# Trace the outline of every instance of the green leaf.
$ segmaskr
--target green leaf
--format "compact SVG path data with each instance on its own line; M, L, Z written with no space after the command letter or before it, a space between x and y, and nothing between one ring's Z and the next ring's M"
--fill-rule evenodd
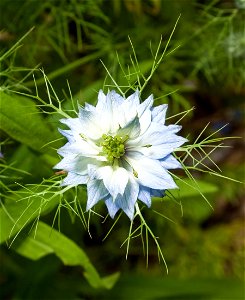
M212 194L218 191L218 187L211 183L205 181L199 180L194 181L189 179L185 179L184 182L178 180L177 185L179 186L179 190L171 190L171 197L178 198L182 200L184 217L195 221L196 222L202 222L211 215L213 211L210 205L213 201L213 197L210 197ZM207 196L207 200L205 200L202 195ZM208 205L207 201L210 203Z
M177 185L180 189L172 190L171 189L171 193L174 197L179 198L185 198L196 197L196 196L200 197L200 192L204 194L209 194L217 192L218 188L217 186L211 183L202 180L198 180L194 181L190 179L184 179L184 181L177 181Z
M39 152L44 152L47 150L43 146L49 142L55 140L55 136L49 128L47 123L41 116L40 112L36 107L34 102L30 99L26 97L20 96L15 94L9 95L0 90L0 129L7 133L10 137L22 143Z
M168 193L168 197L164 197L164 200L168 200L173 198L177 199L190 198L194 198L198 197L199 198L201 197L201 193L204 195L210 194L214 193L218 191L218 187L215 185L211 183L201 180L196 180L194 181L188 178L186 179L180 180L176 180L176 183L178 187L178 189L169 190ZM154 200L158 201L160 199L156 197L153 197L153 201Z
M2 208L0 208L0 243L5 241L19 233L22 229L32 221L39 219L40 215L48 212L58 205L60 200L60 196L53 193L49 191L45 191L45 186L41 189L39 186L39 190L32 190L22 189L15 193L17 194L8 198L6 203L2 205Z
M35 260L40 258L51 253L53 253L58 256L65 265L72 266L79 266L83 267L84 271L84 275L93 288L97 288L101 287L109 289L114 285L119 276L119 273L116 273L110 276L103 278L101 278L89 259L85 252L77 245L71 240L56 230L51 228L50 226L42 222L39 222L37 231L35 233L34 229L31 234L15 249L18 253L24 256Z
M121 300L136 299L153 300L151 299L173 300L177 299L188 300L194 300L198 299L200 300L237 299L244 299L244 286L243 282L236 279L228 278L223 278L219 279L215 278L198 278L182 279L167 277L150 275L134 274L126 274L120 278L115 288L108 292L103 296L98 298L101 300L106 299L114 299Z
M211 183L202 180L198 180L194 181L188 178L181 180L176 180L176 183L179 188L180 189L170 190L167 192L167 196L162 199L168 201L172 199L181 200L184 217L189 218L197 222L201 222L207 218L213 211L210 205L213 200L212 194L218 191L218 187ZM163 198L158 198L154 197L153 201L157 202Z
M24 175L26 176L21 176L21 180L22 184L26 183L30 183L39 182L44 178L48 178L52 176L55 172L52 167L60 161L58 155L54 156L45 153L41 154L33 150L24 144L20 144L15 150L12 156L8 159L8 163L18 169L29 173ZM13 177L16 173L8 171L5 175L9 175L9 179L10 185L13 181Z
M21 255L33 260L37 260L49 254L54 253L54 251L51 247L44 243L30 236L27 236L19 245L18 243L18 247L15 248L15 245L14 247L15 251ZM42 222L39 222L38 226L40 231L40 223Z

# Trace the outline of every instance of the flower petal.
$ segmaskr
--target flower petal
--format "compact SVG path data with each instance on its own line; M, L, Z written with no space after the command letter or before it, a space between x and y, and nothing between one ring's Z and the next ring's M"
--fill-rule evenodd
M106 200L105 201L106 207L107 205L108 212L111 218L114 218L115 215L120 208L120 207L117 206L113 200L111 196L108 196Z
M81 123L79 118L70 118L66 119L61 119L60 122L66 125L72 130L73 134L76 133L80 133L83 127L82 123Z
M68 171L72 170L72 168L74 164L74 162L73 162L76 157L76 155L71 155L64 157L60 162L53 167L53 169L56 169ZM72 167L71 165L72 163Z
M150 95L149 97L140 104L139 105L137 108L138 116L141 117L146 110L150 110L152 106L154 101L153 96L154 95Z
M71 142L67 143L57 151L58 153L59 154L63 156L67 155L72 154L82 155L88 157L93 157L98 155L100 151L100 148L94 144L94 145L91 143L89 143L81 138L79 140L75 141L72 144Z
M153 121L158 123L161 124L165 124L166 113L168 106L167 104L164 104L157 106L153 108L152 109L152 117Z
M114 168L111 166L105 166L97 169L96 174L97 172L97 178L103 180L105 186L114 199L120 194L122 195L128 182L129 177L128 170L127 172L124 168L118 167Z
M87 175L88 173L87 168L88 164L94 164L99 163L95 158L85 157L73 154L71 154L66 156L65 156L59 163L52 168L56 169L59 169L64 170L68 172L72 172L81 175Z
M96 107L90 104L85 102L85 110L89 111L94 112L96 111Z
M98 201L106 197L109 193L107 189L106 189L104 185L103 180L97 180L91 179L93 180L89 180L87 184L87 189L88 197L86 209L87 211L93 207Z
M151 112L150 110L146 110L141 116L139 120L140 124L140 131L142 135L149 127L151 123Z
M101 94L99 96L100 100L97 105L96 108L98 112L100 117L99 119L101 124L103 124L104 129L104 133L108 132L115 133L119 127L119 122L118 117L120 114L120 107L123 102L124 102L124 98L118 94L114 91L110 91L106 96L100 91Z
M181 170L182 166L178 160L171 155L169 155L164 158L160 160L161 165L166 169L175 169L180 168Z
M140 93L138 89L135 91L136 92L132 94L128 97L127 97L125 102L134 107L138 107L140 104Z
M131 95L126 99L125 100L120 107L120 111L118 117L119 124L122 129L124 127L135 118L137 114L137 109L140 103L139 96L139 92L137 89L136 92Z
M125 190L124 194L122 195L119 194L115 200L115 202L116 206L120 207L128 216L131 220L133 219L134 215L135 208L135 204L137 200L139 192L139 185L136 180L135 180L132 178L130 178L126 187Z
M160 159L168 155L181 145L186 142L186 139L177 136L177 137L165 143L157 145L140 147L136 147L129 149L132 151L137 151L152 159Z
M135 147L144 146L149 144L153 145L160 144L164 141L166 141L166 135L168 135L167 127L165 126L160 127L158 123L154 123L152 122L146 131L141 135L135 139L132 139L127 143Z
M102 128L101 127L98 122L98 117L96 113L91 111L88 111L82 108L80 108L79 111L79 118L82 125L81 132L81 133L85 135L85 137L88 137L94 140L96 140L100 138L102 136L103 132Z
M151 196L150 191L151 189L147 187L143 186L140 186L139 194L138 195L138 199L142 201L144 203L149 207L151 206Z
M98 97L98 101L96 106L96 110L98 111L102 111L104 108L106 101L106 96L101 89L100 91L99 89Z
M148 128L150 125L152 117L151 114L151 108L154 102L153 95L151 95L137 107L137 113L139 118L141 130L141 134L145 132Z
M137 175L137 180L141 185L152 188L153 189L173 189L177 187L174 181L170 175L168 173L161 165L159 161L157 160L150 159L138 153L130 153L130 155L125 158L129 163L135 171Z
M182 126L181 125L171 124L172 125L168 125L167 128L168 132L173 134L174 132L174 134L178 132L182 129Z
M58 127L58 131L65 137L66 137L69 142L71 142L71 143L76 141L76 139L72 130L63 130L59 128Z
M130 139L133 139L140 135L141 130L140 125L139 118L137 116L123 128L120 128L117 133L118 135L123 137L124 136L128 135Z
M162 198L165 196L165 192L166 191L162 190L151 189L151 195L155 197Z
M72 186L76 186L80 184L86 184L88 179L88 176L84 175L80 175L72 172L69 172L67 176L64 179L61 184L61 186L65 186L69 185Z
M155 122L151 122L150 126L148 128L145 133L141 135L137 138L131 141L130 142L131 145L138 146L144 146L147 144L156 145L166 143L168 143L168 141L173 140L178 138L178 136L174 135L175 133L181 129L181 126L175 125L171 126L159 125L161 124ZM182 136L181 139L183 139Z
M160 159L164 157L172 152L187 141L185 138L175 135L174 131L175 133L180 127L173 126L171 127L162 125L162 129L157 123L152 122L146 132L138 137L127 142L128 150L141 152L141 153L150 158L156 159Z

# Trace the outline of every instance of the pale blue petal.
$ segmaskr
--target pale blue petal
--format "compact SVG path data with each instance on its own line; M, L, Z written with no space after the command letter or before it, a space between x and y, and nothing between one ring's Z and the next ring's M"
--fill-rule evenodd
M151 195L154 197L163 198L165 195L165 191L163 190L159 190L151 189Z
M99 94L100 102L99 100L96 106L96 109L99 114L103 113L110 117L112 116L113 112L113 107L111 93L110 91L107 95L105 95L100 90Z
M177 125L172 125L166 126L153 122L152 121L147 131L142 136L138 138L139 139L139 144L143 144L145 143L149 144L156 145L164 143L168 143L170 141L178 140L179 137L174 133L178 132L181 128L181 126ZM182 136L181 139L183 139Z
M87 127L87 123L95 122L94 121L96 115L95 112L89 111L84 108L81 105L79 108L79 112L78 114L79 120L83 126L86 125Z
M75 141L72 144L71 142L67 143L57 151L58 153L59 154L63 156L73 154L82 155L88 157L93 157L99 154L100 150L100 148L95 145L94 146L91 142L90 144L86 141L81 138L79 140Z
M120 110L118 116L118 121L121 128L125 127L128 123L132 121L137 115L138 114L137 109L140 103L139 96L139 91L137 90L134 94L130 95L127 99L126 98L120 107Z
M181 125L177 125L173 124L174 125L168 125L167 127L167 131L168 129L169 133L175 133L179 132L182 128L182 126Z
M132 147L131 146L130 151L137 151L145 155L146 157L154 159L161 159L173 152L176 149L184 143L186 142L186 139L183 138L178 136L173 136L175 137L167 138L165 143L156 145L140 147Z
M94 112L96 111L96 107L88 103L85 103L85 110L89 111Z
M142 201L144 203L149 207L151 206L151 196L156 197L162 198L166 195L165 194L164 190L162 190L152 189L144 186L140 186L140 191L138 197L138 199Z
M80 184L86 184L88 179L88 176L84 175L85 176L81 175L71 172L69 172L67 176L64 179L61 184L61 186L65 186L69 185L72 186L76 186Z
M91 139L95 140L99 139L102 135L103 133L101 132L102 126L99 125L99 121L98 117L96 113L91 111L88 111L82 108L79 108L79 118L82 125L81 133L90 138Z
M86 209L87 211L93 207L98 201L106 197L109 193L107 189L106 189L102 180L95 180L91 179L93 180L89 180L87 184L87 189L88 197Z
M97 171L99 166L96 164L88 164L87 167L87 171L90 179L98 179L98 176Z
M92 164L96 162L96 159L87 157L80 156L72 154L66 156L53 168L64 170L68 172L72 172L76 173L80 175L86 175L88 174L87 167L88 164Z
M111 218L114 218L115 214L117 213L120 208L120 207L117 206L113 201L111 196L108 196L106 200L105 198L105 203L107 207L108 211L109 214Z
M120 105L124 102L124 98L118 94L114 91L110 91L105 97L104 93L102 98L101 96L101 101L97 104L96 108L99 115L100 122L104 127L104 133L108 132L108 131L112 132L116 132L116 131L119 127L119 122L118 117L120 113Z
M120 128L117 132L118 135L123 137L124 136L128 135L130 139L136 138L140 133L141 131L139 119L137 116L123 128Z
M113 90L107 94L107 100L110 104L113 110L119 108L121 105L125 100L124 98Z
M97 178L103 180L104 184L106 188L112 196L113 200L114 199L116 198L118 194L123 194L129 179L129 175L127 171L123 168L120 167L114 168L111 166L104 166L102 167L101 167L96 170L97 176Z
M175 135L171 130L175 131L177 127L173 127L169 130L167 126L162 125L162 129L157 123L152 122L149 128L144 134L133 140L133 139L127 142L127 146L129 146L130 150L135 151L139 151L145 155L155 159L160 159L167 155L187 141L185 138Z
M131 94L130 96L126 98L126 102L131 105L135 107L138 107L140 104L140 95L139 90L136 90L135 93Z
M130 140L128 144L136 147L141 146L150 145L148 144L155 145L160 144L165 141L166 141L166 136L170 135L169 134L169 131L168 131L166 126L162 125L162 126L157 123L151 122L151 123L147 130L141 135L135 139Z
M101 94L101 99L98 103L96 107L97 110L99 114L98 118L100 123L104 128L104 133L110 132L115 133L119 127L119 123L120 107L123 102L124 102L124 98L118 94L114 91L110 91L106 96L102 93Z
M137 200L139 192L139 186L135 179L130 179L127 185L124 194L121 196L120 194L115 200L115 202L116 206L120 207L128 216L131 220L133 219L134 215L135 208L135 204Z
M163 104L152 108L152 118L154 122L157 122L161 124L165 124L166 114L166 113L168 106L167 104Z
M156 160L150 159L138 153L130 153L130 157L128 156L125 158L136 172L137 174L137 180L141 185L152 188L153 189L173 189L177 187L174 181L168 172L161 166L160 162Z
M151 192L150 194L151 189L149 188L144 186L140 186L139 194L138 195L138 199L144 203L149 207L151 206Z
M143 134L148 129L150 125L152 120L151 119L151 114L150 110L145 110L145 112L141 115L140 120L139 118L140 124L141 134Z
M135 204L136 203L139 191L139 186L137 182L133 179L130 179L128 183L124 193L123 196L119 195L118 196L113 202L112 196L108 196L105 202L106 205L110 216L113 218L119 209L122 209L128 216L131 220L132 220L134 216L134 212Z
M166 169L173 169L182 168L182 166L178 160L171 155L169 155L164 158L160 160L161 165Z
M81 123L79 118L68 118L66 119L61 119L60 122L66 125L74 132L82 132L81 129L82 131L83 125Z
M147 99L140 104L139 105L137 109L138 115L140 117L141 117L143 113L147 110L150 110L152 106L154 101L153 96L154 95L150 95Z
M70 156L65 156L60 162L53 167L53 169L57 169L62 170L71 171L73 169L74 163L75 158L76 160L76 155L68 155Z
M67 139L70 143L75 142L76 139L75 138L72 130L63 130L59 128L58 129L58 130L63 136L67 138Z
M106 96L101 89L98 94L98 101L96 107L97 110L99 111L103 110L106 102Z

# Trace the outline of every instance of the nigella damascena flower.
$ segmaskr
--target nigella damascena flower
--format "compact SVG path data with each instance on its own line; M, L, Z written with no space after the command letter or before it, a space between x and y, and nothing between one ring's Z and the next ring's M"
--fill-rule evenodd
M106 96L101 90L98 96L98 102L96 107L86 103L84 108L80 108L77 118L62 119L61 122L69 127L69 130L59 130L69 141L57 152L64 158L54 168L65 170L68 174L61 185L75 186L82 184L87 184L87 210L91 209L98 201L103 200L107 207L109 213L112 219L120 208L132 219L134 215L135 204L138 199L150 207L151 203L151 196L164 196L164 190L178 188L167 170L181 167L179 162L171 154L175 149L184 143L186 139L175 134L182 128L177 125L165 125L165 116L167 108L165 104L153 108L153 95L149 96L144 102L140 103L139 92L137 91L125 99L114 91L110 91Z

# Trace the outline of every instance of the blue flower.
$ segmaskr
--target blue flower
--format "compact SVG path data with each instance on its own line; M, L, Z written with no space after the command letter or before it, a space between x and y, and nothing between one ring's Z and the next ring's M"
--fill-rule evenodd
M98 102L96 107L86 103L84 108L80 108L77 118L62 119L61 122L69 127L69 130L59 130L69 141L57 151L64 158L53 168L65 170L69 175L63 180L62 185L76 186L80 184L86 184L88 197L87 202L87 210L91 209L98 201L103 200L107 207L109 215L113 218L120 208L127 214L129 218L133 219L135 211L135 204L138 199L150 207L151 203L151 196L163 196L166 189L173 189L178 188L167 169L181 168L180 164L171 154L174 150L186 142L186 139L175 134L182 128L178 125L165 125L165 117L167 108L165 104L153 108L153 95L149 96L144 102L140 103L139 92L137 91L125 99L114 91L110 91L106 96L101 90L98 96Z

